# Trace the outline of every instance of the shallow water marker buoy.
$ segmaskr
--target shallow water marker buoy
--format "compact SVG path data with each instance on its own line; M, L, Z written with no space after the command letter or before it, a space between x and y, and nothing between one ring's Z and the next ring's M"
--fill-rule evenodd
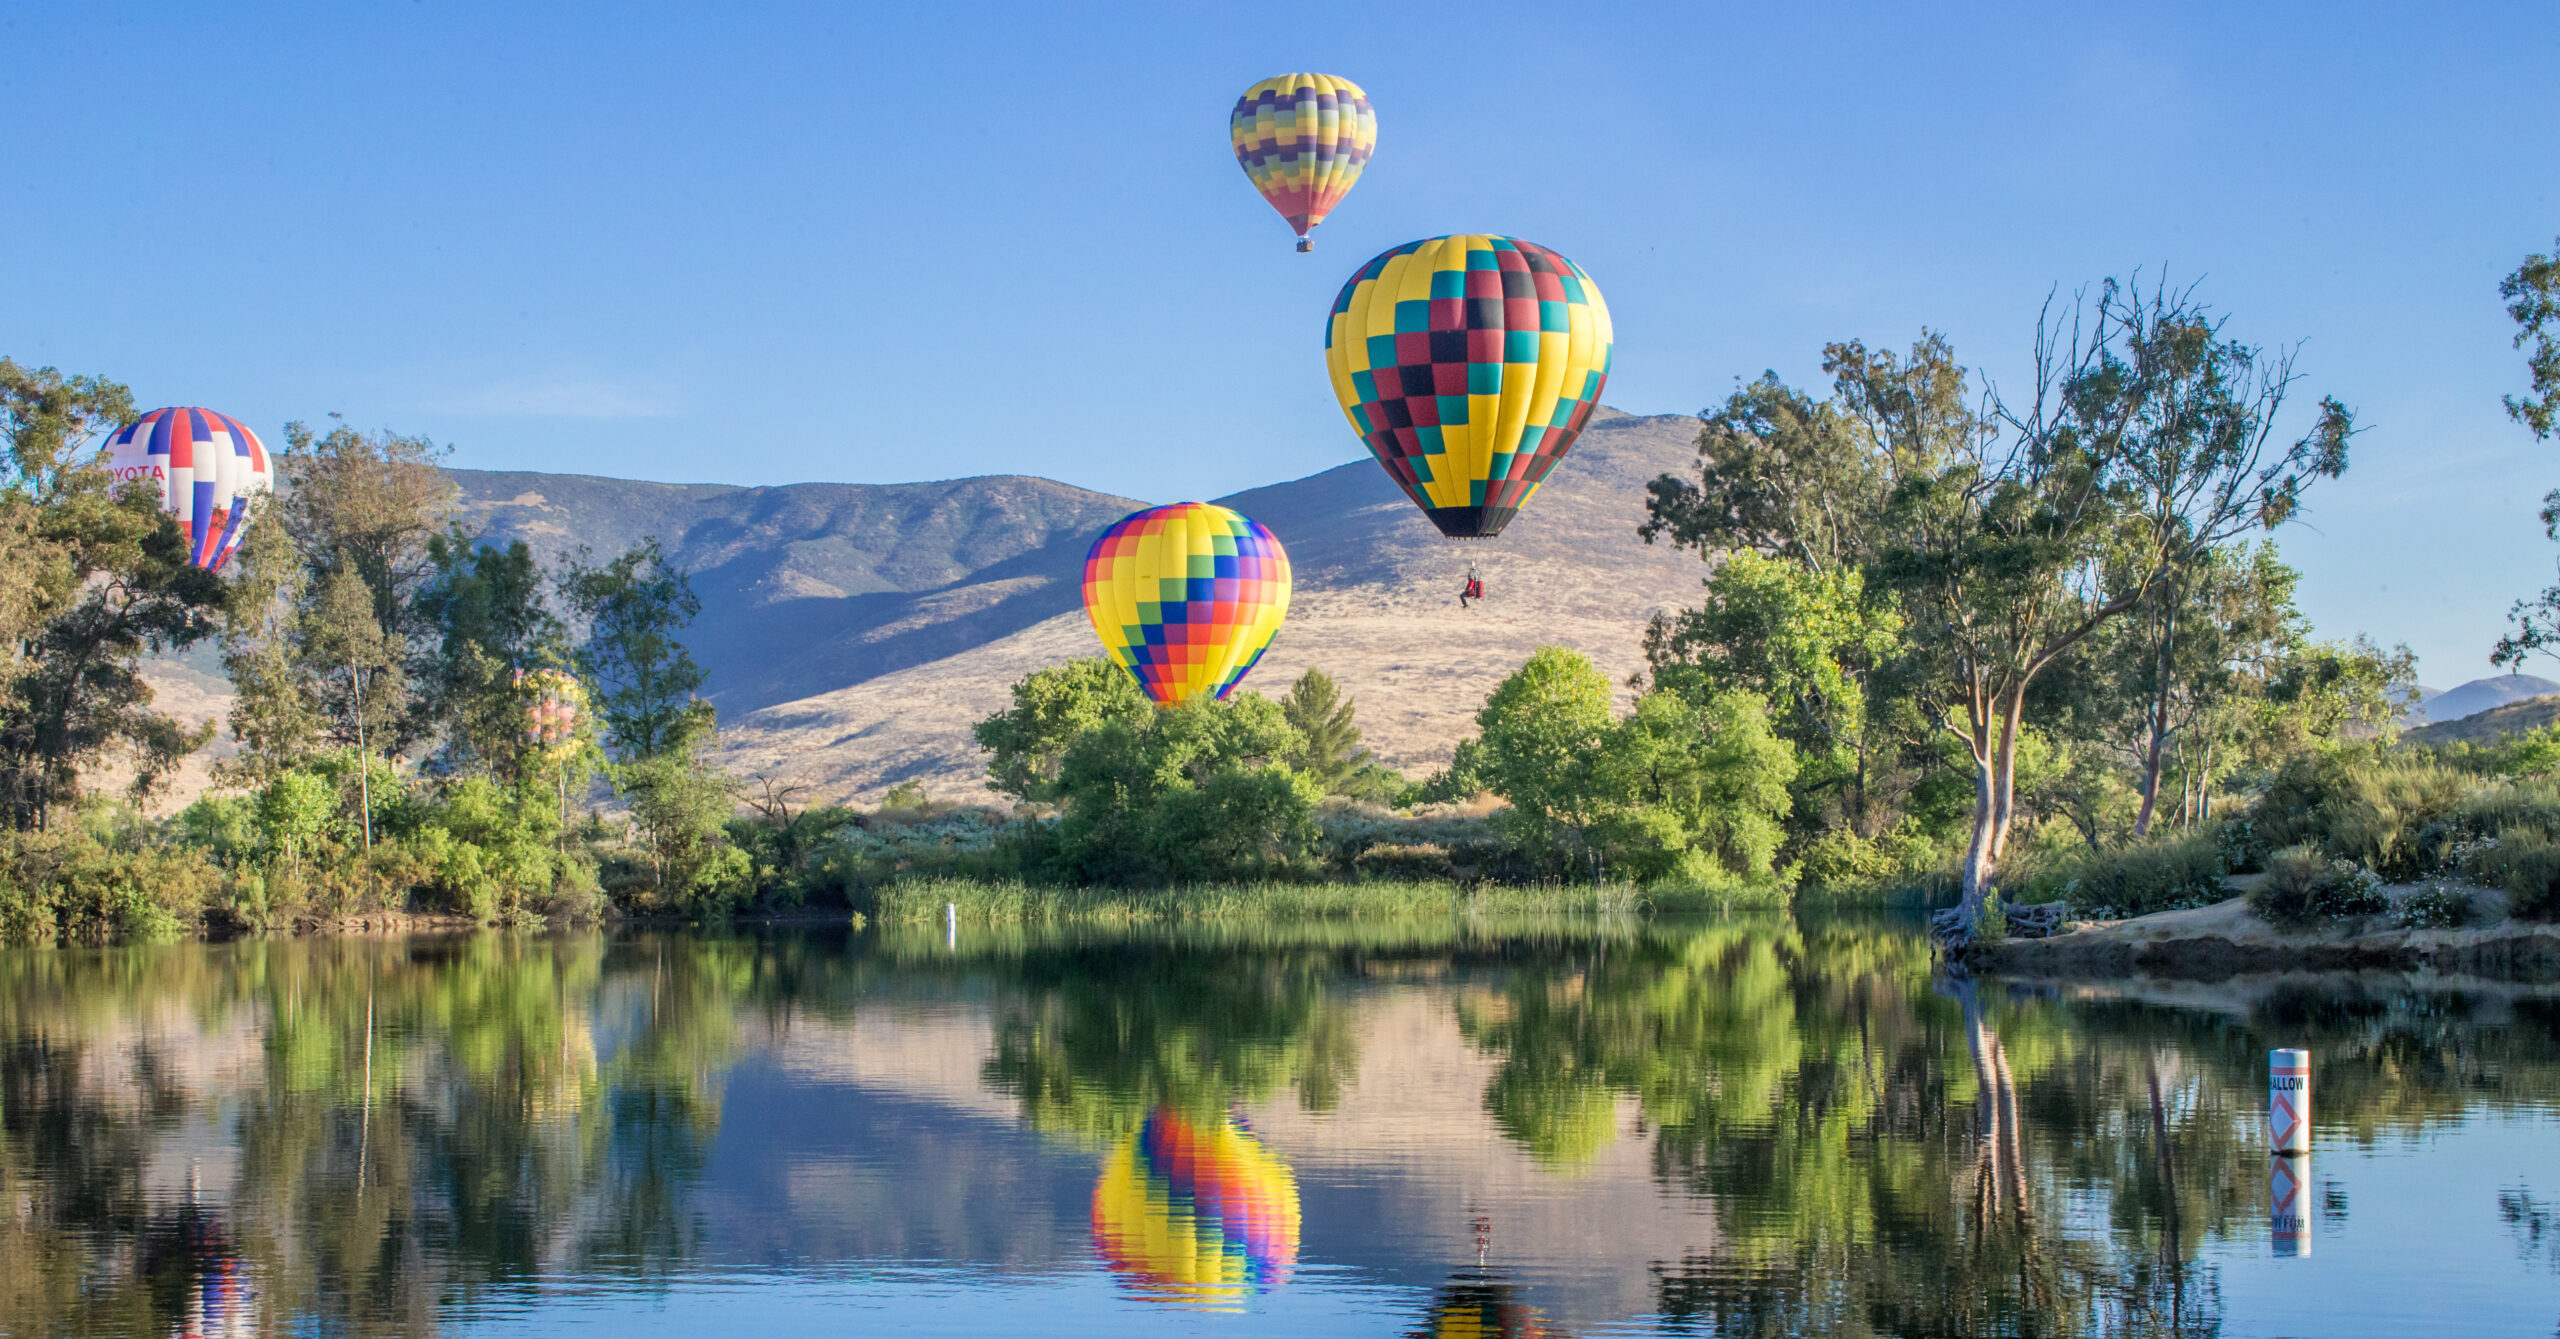
M2310 1059L2306 1049L2277 1049L2270 1052L2269 1127L2271 1150L2280 1155L2308 1154L2311 1146L2310 1116L2311 1112Z
M2305 1153L2270 1156L2270 1241L2273 1255L2279 1258L2301 1258L2310 1256L2312 1248L2310 1222L2311 1157Z
M947 902L945 912L946 948L956 949L956 939L957 917L956 903Z

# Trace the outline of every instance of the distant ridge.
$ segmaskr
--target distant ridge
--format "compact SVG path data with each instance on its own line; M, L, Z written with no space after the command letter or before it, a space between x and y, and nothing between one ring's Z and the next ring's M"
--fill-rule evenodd
M2560 692L2560 683L2530 675L2512 673L2476 679L2444 692L2423 697L2415 715L2428 725L2456 721L2512 702Z
M873 800L902 780L952 799L988 798L971 724L1003 706L1011 682L1046 664L1099 651L1081 610L1081 562L1095 532L1144 503L1031 476L996 476L891 485L810 483L772 487L660 483L519 471L454 470L463 524L495 543L521 539L546 563L584 548L608 558L655 534L690 572L703 609L685 640L709 674L706 692L721 714L724 761L743 775L766 774L804 783L812 800ZM1543 643L1582 649L1617 683L1639 670L1641 630L1651 614L1695 602L1704 568L1695 555L1639 542L1645 484L1664 471L1690 468L1699 421L1685 416L1636 417L1603 408L1533 501L1495 541L1446 541L1369 459L1219 499L1272 527L1289 552L1297 583L1290 619L1246 687L1275 694L1311 664L1331 672L1356 699L1366 744L1386 763L1417 774L1444 763L1494 684ZM194 719L228 712L229 689L207 657L154 668L164 702ZM1481 572L1489 599L1463 611L1454 598L1471 561ZM176 789L191 797L205 781L199 758Z
M2457 742L2484 744L2560 722L2560 695L2543 695L2518 700L2460 718L2426 725L2404 732L2403 739L2417 744L2440 745Z

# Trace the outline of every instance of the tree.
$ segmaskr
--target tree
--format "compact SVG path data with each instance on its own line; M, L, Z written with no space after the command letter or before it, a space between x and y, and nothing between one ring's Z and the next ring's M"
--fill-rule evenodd
M1606 873L1595 830L1624 813L1629 800L1612 782L1605 751L1614 725L1611 685L1584 654L1563 647L1543 646L1494 690L1477 716L1480 733L1474 768L1487 787L1510 804L1507 820L1519 842L1531 850L1561 853L1578 851L1598 882Z
M42 829L55 809L81 798L80 774L120 752L136 762L134 790L145 794L181 759L211 736L149 709L152 693L137 669L145 652L187 646L210 634L224 594L220 579L188 563L184 535L147 486L120 489L82 453L134 412L127 389L103 378L64 376L52 368L29 369L0 357L0 428L8 453L0 465L0 705L0 800L14 829Z
M2208 783L2215 770L2214 751L2238 725L2238 703L2263 687L2286 649L2299 638L2292 594L2299 575L2277 559L2272 545L2230 545L2209 549L2195 562L2168 572L2122 616L2092 636L2083 677L2093 691L2098 736L2131 764L2138 804L2131 835L2146 837L2158 811L2162 782L2192 744L2197 755L2190 763ZM2135 578L2117 568L2106 578L2113 587Z
M589 629L575 657L581 674L599 687L597 703L610 744L624 762L642 761L687 751L712 729L711 708L695 696L706 676L677 637L701 609L686 572L671 562L653 535L629 551L599 565L583 550L567 563L558 581L564 598Z
M2537 440L2548 440L2560 411L2560 246L2553 255L2533 254L2501 282L2499 292L2518 327L2513 346L2534 345L2528 363L2532 394L2504 398L2509 417L2531 429ZM2509 614L2515 630L2499 640L2491 657L2492 665L2514 669L2536 653L2560 654L2560 585L2553 585L2532 600L2519 600ZM2546 494L2540 516L2548 537L2560 542L2560 489Z
M528 671L569 661L565 629L547 604L544 574L525 543L516 540L503 548L478 544L458 528L427 543L432 572L413 599L421 621L435 639L421 673L428 713L439 722L444 741L439 761L447 772L478 768L512 776L525 714L518 678Z
M989 755L989 788L1025 801L1052 801L1066 750L1080 734L1110 721L1137 722L1155 710L1130 673L1105 657L1087 657L1045 667L1016 682L1011 689L1012 707L975 724L974 739Z
M1250 691L1222 701L1197 701L1104 720L1077 732L1065 746L1053 791L1065 809L1057 834L1062 872L1092 882L1131 882L1268 876L1306 852L1315 837L1310 815L1321 788L1280 761L1305 745L1278 705Z
M398 635L385 632L376 620L376 607L353 562L342 561L322 579L321 594L305 624L303 655L314 666L327 666L341 672L345 701L334 716L346 724L353 737L346 740L359 754L359 799L366 850L372 846L370 777L374 746L398 720L397 702L386 702L379 690L382 674L399 666L404 648ZM368 685L378 690L368 699Z
M1872 838L1879 826L1870 804L1872 776L1896 741L1870 726L1869 699L1876 676L1888 673L1901 645L1902 619L1889 601L1869 597L1860 568L1836 564L1822 569L1792 555L1766 556L1754 547L1730 551L1707 580L1705 605L1652 619L1643 644L1654 684L1702 704L1737 690L1771 705L1771 725L1808 763L1799 779L1817 789L1837 789L1851 831Z
M1302 747L1285 761L1295 770L1315 781L1328 794L1344 794L1371 764L1371 753L1358 745L1362 734L1355 720L1356 700L1343 696L1335 682L1320 669L1309 668L1279 701L1285 720L1305 739Z

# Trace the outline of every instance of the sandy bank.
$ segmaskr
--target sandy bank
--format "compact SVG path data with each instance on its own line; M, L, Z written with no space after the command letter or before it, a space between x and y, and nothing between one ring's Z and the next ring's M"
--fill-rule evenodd
M2212 906L2112 922L2086 922L2046 940L2002 940L1968 949L1965 961L1977 971L2014 976L2089 977L2149 976L2212 980L2244 973L2382 970L2454 973L2506 980L2560 980L2560 925L2506 919L2503 899L2486 890L2476 895L2482 922L2456 929L2398 930L2380 915L2298 930L2282 928L2262 920L2237 896Z

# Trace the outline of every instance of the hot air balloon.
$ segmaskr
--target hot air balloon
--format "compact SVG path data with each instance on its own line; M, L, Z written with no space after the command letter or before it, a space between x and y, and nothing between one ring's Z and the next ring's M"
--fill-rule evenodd
M547 761L560 761L577 749L576 726L588 699L583 686L571 673L546 667L529 672L517 671L513 679L526 704L526 723L523 733L524 745Z
M1260 659L1285 618L1292 587L1288 556L1270 530L1247 517L1215 504L1181 503L1138 511L1108 527L1089 549L1084 571L1083 596L1087 614L1110 656L1130 672L1157 705L1172 705L1206 697L1224 700Z
M1540 1339L1553 1334L1540 1310L1519 1300L1515 1287L1493 1275L1471 1271L1454 1278L1437 1292L1422 1328L1408 1332L1410 1339Z
M1375 149L1376 119L1364 91L1350 81L1325 74L1295 73L1265 79L1248 89L1231 112L1231 138L1235 155L1257 189L1297 232L1299 252L1312 251L1309 231L1321 223L1355 183Z
M1599 401L1612 357L1611 323L1602 296L1587 274L1561 254L1525 241L1489 235L1453 235L1419 241L1388 250L1359 269L1339 293L1327 332L1326 361L1341 408L1373 454L1446 537L1489 538L1497 535L1574 443Z
M107 465L118 482L147 479L158 489L162 505L187 531L191 564L218 571L238 545L250 498L271 490L273 479L271 459L257 435L236 420L210 409L172 406L151 411L114 434L107 443Z
M1301 1219L1298 1191L1291 1171L1232 1117L1209 1126L1159 1108L1111 1154L1096 1185L1092 1205L1092 1230L1097 1249L1108 1266L1137 1294L1155 1300L1232 1309L1249 1294L1285 1284L1296 1265Z

